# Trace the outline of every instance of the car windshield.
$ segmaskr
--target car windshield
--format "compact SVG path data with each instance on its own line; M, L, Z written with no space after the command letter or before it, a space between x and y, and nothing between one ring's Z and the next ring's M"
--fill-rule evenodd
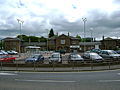
M32 58L36 58L40 55L35 55L33 56L32 57Z
M52 57L55 58L59 57L59 54L53 54Z

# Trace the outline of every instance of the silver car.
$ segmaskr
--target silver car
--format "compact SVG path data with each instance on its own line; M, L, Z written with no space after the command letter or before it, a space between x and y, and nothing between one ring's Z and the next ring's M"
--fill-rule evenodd
M94 61L99 62L103 61L103 58L99 55L97 53L89 52L85 52L83 55L83 56L86 60L90 60Z
M98 54L104 58L108 58L108 59L112 58L115 59L119 59L120 58L120 54L119 54L113 50L103 50Z
M69 63L72 62L83 62L85 60L78 54L70 54L69 57Z

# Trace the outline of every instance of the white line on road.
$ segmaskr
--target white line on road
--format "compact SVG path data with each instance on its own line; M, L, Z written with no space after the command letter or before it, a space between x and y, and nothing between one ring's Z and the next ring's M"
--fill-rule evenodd
M99 80L99 82L120 82L120 80Z
M119 75L120 75L120 73L116 73Z
M0 75L16 75L18 74L8 73L0 73Z
M16 81L20 81L33 82L38 82L51 83L72 83L76 81L65 81L53 80L27 80L19 79L15 79Z

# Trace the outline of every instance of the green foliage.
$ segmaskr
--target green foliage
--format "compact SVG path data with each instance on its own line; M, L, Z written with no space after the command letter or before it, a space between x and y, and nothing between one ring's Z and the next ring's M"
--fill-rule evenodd
M4 47L5 46L3 41L1 39L0 42L0 49L3 49Z
M84 42L91 42L92 39L90 38L82 38L81 41Z
M2 49L2 42L0 42L0 49Z
M42 36L40 39L40 42L47 42L47 39Z
M43 37L30 36L22 35L18 35L17 38L21 38L22 36L22 40L25 42L46 42L48 40L42 36Z
M76 35L76 38L80 39L78 40L81 41L81 37L78 35Z
M54 32L52 28L51 29L49 33L49 38L54 36Z

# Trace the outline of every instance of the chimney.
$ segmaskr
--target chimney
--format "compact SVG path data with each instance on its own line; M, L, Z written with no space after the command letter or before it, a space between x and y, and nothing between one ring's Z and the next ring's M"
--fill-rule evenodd
M68 31L68 35L69 37L69 33Z
M102 38L104 41L104 34Z

